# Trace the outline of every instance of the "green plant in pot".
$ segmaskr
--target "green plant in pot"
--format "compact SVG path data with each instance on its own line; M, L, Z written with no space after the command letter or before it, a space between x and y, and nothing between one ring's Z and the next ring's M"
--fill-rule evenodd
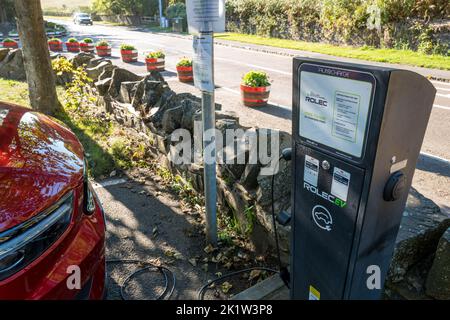
M81 51L86 52L93 52L94 50L94 42L92 38L84 38L80 44L80 47Z
M146 55L146 61L147 71L151 72L152 70L163 71L165 68L165 54L160 49L159 51L155 51L151 52Z
M80 48L78 40L75 38L69 38L66 43L67 50L70 52L79 52L80 50Z
M193 80L193 64L192 59L187 58L183 58L177 63L176 67L178 75L179 81L182 82L192 82Z
M250 71L243 76L241 86L240 84L242 102L245 106L254 107L259 107L267 105L270 93L270 81L268 76L265 72L259 71Z
M8 48L18 48L18 43L14 40L10 38L7 38L3 40L3 47Z
M121 50L127 51L136 50L135 46L128 44L122 44L120 47Z
M122 44L120 47L122 59L123 62L127 62L128 63L132 62L136 62L138 57L138 53L135 47L135 46L128 44Z
M96 47L97 55L101 57L107 57L111 56L111 48L108 42L104 40L100 40L102 41L97 42Z
M54 37L48 40L49 49L52 51L57 51L55 52L63 51L62 42L59 38L56 38Z

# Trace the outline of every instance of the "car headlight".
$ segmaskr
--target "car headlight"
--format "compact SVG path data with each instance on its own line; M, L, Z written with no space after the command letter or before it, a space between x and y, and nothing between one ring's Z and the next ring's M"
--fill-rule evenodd
M86 159L84 161L84 179L83 184L84 200L84 209L85 213L89 215L94 213L96 207L94 195L89 182L88 173L88 165Z
M73 190L64 196L55 204L43 212L22 223L17 226L0 233L0 281L7 278L21 270L45 252L64 232L70 224L73 208Z

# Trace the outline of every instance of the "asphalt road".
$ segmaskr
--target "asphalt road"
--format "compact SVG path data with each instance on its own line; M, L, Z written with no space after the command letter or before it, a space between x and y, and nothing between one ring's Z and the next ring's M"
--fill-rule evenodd
M221 45L216 45L214 54L215 62L215 81L218 88L216 95L220 101L220 95L224 95L224 100L228 103L233 104L233 110L237 111L242 118L252 118L258 126L262 124L266 126L290 131L291 104L292 98L292 57ZM141 62L132 65L128 64L127 68L137 73L146 73L143 56L147 52L157 49L163 49L166 54L166 78L175 77L175 65L182 56L192 56L192 41L189 37L147 32L143 29L102 25L84 26L75 25L68 21L57 21L58 23L65 24L70 32L70 36L81 38L86 37L92 37L95 41L105 39L113 45L113 56L117 57L115 63L119 63L119 46L123 43L133 44L138 48ZM445 159L450 159L450 83L433 81L437 90L437 94L422 149L423 154L435 156ZM269 75L272 82L270 105L257 111L248 112L239 107L239 86L242 75L252 69L265 70ZM420 68L411 68L425 74L428 70ZM260 117L259 113L263 113L271 117ZM355 60L349 59L335 58L342 60Z

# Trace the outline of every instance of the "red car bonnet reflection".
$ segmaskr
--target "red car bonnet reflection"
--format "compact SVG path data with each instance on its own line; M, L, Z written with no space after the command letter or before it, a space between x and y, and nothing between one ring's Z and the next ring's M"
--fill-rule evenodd
M72 132L51 120L47 116L33 112L29 109L16 106L11 107L0 104L0 232L27 220L33 215L48 207L67 191L74 188L83 180L83 149Z

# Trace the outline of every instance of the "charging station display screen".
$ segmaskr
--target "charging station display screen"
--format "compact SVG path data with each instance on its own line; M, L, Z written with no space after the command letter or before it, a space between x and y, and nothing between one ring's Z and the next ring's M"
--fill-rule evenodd
M308 141L326 148L330 148L361 159L365 142L366 132L375 84L375 78L368 73L310 64L302 64L299 73L300 92L299 115L299 135Z

